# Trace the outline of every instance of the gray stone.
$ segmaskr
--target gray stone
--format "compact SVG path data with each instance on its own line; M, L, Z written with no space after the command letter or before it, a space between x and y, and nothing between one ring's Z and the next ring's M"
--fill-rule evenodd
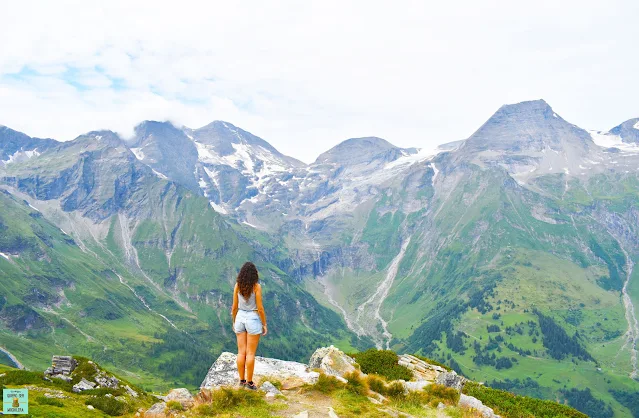
M301 386L304 384L312 384L316 382L320 374L310 370L307 365L295 362L261 357L255 357L254 381L260 382L271 378L282 382L284 389L288 389ZM201 384L201 388L211 389L226 386L237 386L239 379L236 363L236 354L224 352L218 358L208 371L207 375Z
M259 387L262 391L266 392L266 397L274 397L283 394L271 383L272 382L266 381Z
M165 417L166 403L164 402L160 402L153 405L144 413L144 417L147 418L163 418Z
M104 387L114 389L118 389L119 387L119 381L116 377L112 376L109 376L101 372L96 375L94 379L96 383L97 383L102 387Z
M438 375L435 382L438 384L453 388L461 392L462 389L467 379L453 371L450 372L442 373Z
M343 376L347 373L356 371L355 365L356 361L332 345L329 347L323 347L316 350L311 357L309 363L309 367L312 369L319 369L332 376Z
M96 384L87 380L83 377L82 380L73 386L72 391L76 393L77 393L95 388Z
M137 398L138 397L138 393L129 386L127 385L125 385L124 388L129 395L135 398Z
M94 407L91 405L87 405L87 408L90 410L94 410Z
M61 374L54 374L56 375L52 375L51 378L54 378L62 380L67 382L71 382L73 380L70 376Z
M328 414L329 418L339 418L332 407L328 407Z
M446 405L441 402L439 402L437 406L437 409L445 409L446 407Z
M484 418L500 418L500 416L495 414L493 410L489 407L485 406L481 401L473 397L465 395L466 394L461 394L458 404L459 407L465 407L474 409L480 412Z
M180 403L183 407L188 408L194 405L194 398L187 388L179 388L177 389L172 389L165 398L166 401L176 401Z

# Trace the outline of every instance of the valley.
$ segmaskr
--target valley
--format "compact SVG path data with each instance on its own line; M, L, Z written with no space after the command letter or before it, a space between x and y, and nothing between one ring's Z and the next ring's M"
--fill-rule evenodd
M630 120L609 131L586 131L564 120L543 100L504 105L469 138L428 150L401 148L377 137L351 138L322 154L310 165L282 154L264 140L229 123L217 121L196 130L147 120L136 127L134 138L124 139L110 131L90 132L66 143L39 139L0 127L0 341L28 368L42 367L55 350L90 356L143 386L161 387L169 376L176 383L192 385L220 351L234 348L228 314L234 274L245 260L254 260L260 271L269 315L277 319L260 349L263 356L298 360L318 346L334 344L346 352L375 347L429 356L476 380L521 394L565 401L574 406L584 396L601 411L599 417L632 416L624 399L639 390L637 373L639 278L635 264L639 256L639 145Z

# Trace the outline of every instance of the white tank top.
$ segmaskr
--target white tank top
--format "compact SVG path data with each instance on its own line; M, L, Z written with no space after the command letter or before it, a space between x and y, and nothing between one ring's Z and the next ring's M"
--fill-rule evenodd
M257 310L256 301L255 291L254 290L248 298L246 300L238 290L238 307L240 310L247 311L255 311Z

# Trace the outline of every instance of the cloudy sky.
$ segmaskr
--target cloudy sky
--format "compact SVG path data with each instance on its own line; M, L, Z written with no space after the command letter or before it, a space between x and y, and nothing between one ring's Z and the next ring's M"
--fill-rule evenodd
M321 152L349 137L376 135L400 146L429 146L470 136L501 104L543 98L564 118L584 128L606 130L627 119L639 116L639 4L636 0L580 1L373 1L173 1L48 1L36 2L20 0L0 2L0 123L31 135L67 140L89 130L112 129L126 136L142 119L163 120L196 128L215 120L227 120L265 139L285 153L310 162Z

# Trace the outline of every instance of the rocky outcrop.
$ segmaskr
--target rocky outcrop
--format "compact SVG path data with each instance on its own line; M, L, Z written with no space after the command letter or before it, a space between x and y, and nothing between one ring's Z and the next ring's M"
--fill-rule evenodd
M94 389L96 386L96 384L87 380L84 378L82 378L81 381L76 384L72 387L73 392L78 393L87 390Z
M309 367L312 369L319 369L329 375L342 377L347 373L353 372L357 370L355 360L344 353L332 345L329 347L323 347L316 350L311 357L309 363Z
M484 418L500 418L500 416L495 414L492 408L486 406L479 400L471 396L468 396L464 394L461 394L459 399L458 406L462 407L471 408L476 410L480 412Z
M442 373L436 378L435 383L449 387L453 388L461 392L462 389L467 380L467 379L462 376L458 375L454 370L450 372Z
M407 354L401 354L399 358L398 364L405 367L409 368L412 372L416 380L435 381L440 374L448 372L447 370L439 366L430 364L414 356Z
M254 381L257 383L270 379L281 381L283 389L289 389L301 386L305 384L314 384L319 376L319 372L311 371L307 365L295 362L261 357L255 357ZM239 378L236 363L237 355L229 352L223 352L214 363L209 370L201 385L202 389L213 389L225 386L237 386L239 382Z
M52 363L51 367L47 368L44 373L46 376L57 377L64 376L68 376L77 366L77 361L71 356L64 356L54 355L52 358Z

